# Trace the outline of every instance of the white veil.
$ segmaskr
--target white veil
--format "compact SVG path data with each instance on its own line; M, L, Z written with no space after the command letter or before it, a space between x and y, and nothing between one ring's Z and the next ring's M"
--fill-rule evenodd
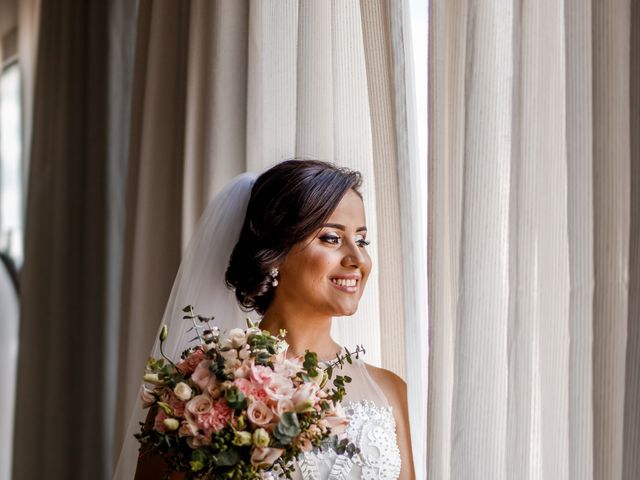
M231 253L237 241L243 224L252 187L257 176L252 173L245 173L234 178L212 200L201 217L181 262L162 320L158 328L159 334L162 325L166 324L169 329L169 335L163 347L165 355L175 360L189 346L196 335L188 320L183 320L183 307L193 305L195 313L207 316L215 316L213 323L222 330L228 330L237 326L244 327L244 320L249 314L241 310L236 300L235 293L225 286L225 274ZM126 432L113 480L133 480L135 473L138 456L138 443L133 435L139 431L139 422L144 420L145 413L138 398ZM160 356L158 335L151 354L156 358Z

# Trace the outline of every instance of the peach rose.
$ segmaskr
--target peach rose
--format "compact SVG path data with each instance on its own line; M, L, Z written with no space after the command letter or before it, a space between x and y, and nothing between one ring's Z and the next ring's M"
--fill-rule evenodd
M213 363L211 360L204 360L197 365L191 376L191 380L201 389L199 390L204 390L209 382L213 375L209 368Z
M247 410L247 415L249 420L256 425L263 426L268 425L273 418L273 413L262 401L256 400L250 404Z
M201 394L194 397L186 404L186 410L191 413L195 415L201 415L209 412L213 407L213 400L209 395L205 394Z

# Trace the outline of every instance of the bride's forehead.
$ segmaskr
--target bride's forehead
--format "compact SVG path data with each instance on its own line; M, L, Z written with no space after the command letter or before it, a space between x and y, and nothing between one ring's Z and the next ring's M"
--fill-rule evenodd
M349 190L343 197L329 217L327 221L332 223L353 224L358 224L358 226L364 226L365 216L364 204L360 196L352 190Z

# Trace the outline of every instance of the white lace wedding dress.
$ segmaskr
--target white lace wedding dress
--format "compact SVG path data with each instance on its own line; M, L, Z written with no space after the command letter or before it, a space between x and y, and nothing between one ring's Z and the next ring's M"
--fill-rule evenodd
M396 426L392 410L384 394L368 373L365 363L360 359L353 358L353 364L345 364L344 369L336 369L334 375L345 375L352 378L352 382L347 385L347 395L343 401L343 405L350 419L350 423L346 433L349 439L360 449L360 453L350 458L345 455L338 455L332 451L305 454L298 462L297 469L293 477L296 480L386 480L397 479L400 473L401 459L396 437Z

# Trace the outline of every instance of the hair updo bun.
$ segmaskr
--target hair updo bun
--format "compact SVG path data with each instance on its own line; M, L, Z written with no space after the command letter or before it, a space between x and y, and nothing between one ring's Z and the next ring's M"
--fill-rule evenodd
M274 293L270 271L282 261L294 245L303 240L320 228L335 209L346 192L351 188L360 195L361 173L344 168L338 167L331 163L313 160L289 160L277 164L258 177L252 189L243 226L238 241L233 250L226 273L226 285L235 290L236 299L245 311L255 310L262 316L271 303Z

